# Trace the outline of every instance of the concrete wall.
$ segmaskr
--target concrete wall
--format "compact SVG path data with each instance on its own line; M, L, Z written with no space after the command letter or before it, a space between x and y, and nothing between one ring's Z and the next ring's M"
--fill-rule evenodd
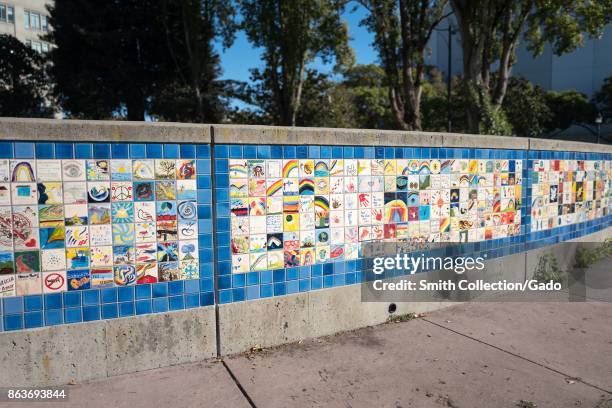
M331 334L386 322L390 318L389 307L391 301L383 302L361 302L361 285L348 286L308 292L276 298L228 304L219 306L219 317L220 355L226 355L239 353L255 347L268 347ZM560 244L494 259L486 262L486 269L478 278L488 281L507 279L511 281L521 281L525 278L532 277L542 254L553 252L557 258L561 269L568 270L573 265L575 249L567 253L567 245ZM458 302L394 302L397 308L393 315L400 315L410 313L425 313L454 305ZM575 242L602 242L612 237L612 227L580 238Z
M216 356L215 310L213 306L163 314L155 314L137 317L49 327L25 331L0 333L0 386L48 386L95 379L184 363L204 360Z
M386 322L389 316L388 302L365 303L361 301L361 290L358 284L265 299L218 305L218 322L215 307L189 309L184 311L0 333L0 386L55 385L100 378L242 352L256 346L271 346ZM396 146L501 148L612 153L612 146L523 138L419 132L272 127L102 121L64 121L0 118L0 140L116 141L178 143L318 144L335 145ZM540 254L549 248L541 248L531 253L521 253L492 260L487 264L487 278L531 276ZM431 311L452 304L447 302L398 302L396 314ZM599 241L612 236L612 227L581 239ZM570 255L562 262L571 262Z

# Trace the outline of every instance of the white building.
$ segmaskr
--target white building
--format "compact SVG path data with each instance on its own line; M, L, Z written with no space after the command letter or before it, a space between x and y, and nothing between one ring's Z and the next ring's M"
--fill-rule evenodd
M550 46L546 46L543 54L535 58L524 46L520 46L517 52L517 61L512 70L512 75L519 75L524 77L548 90L560 91L574 89L585 94L590 98L601 88L604 79L612 75L612 26L607 26L601 39L586 39L584 46L570 53L559 56L554 55ZM446 75L448 63L448 48L447 44L448 34L445 30L449 24L445 21L440 25L440 29L433 35L430 42L431 54L428 59L428 63L434 65ZM453 35L452 60L452 75L462 74L463 68L459 32Z
M48 33L50 26L48 22L48 12L45 6L52 1L40 0L0 0L0 34L8 34L14 36L34 49L40 52L45 52L49 50L50 44L42 39L41 37Z

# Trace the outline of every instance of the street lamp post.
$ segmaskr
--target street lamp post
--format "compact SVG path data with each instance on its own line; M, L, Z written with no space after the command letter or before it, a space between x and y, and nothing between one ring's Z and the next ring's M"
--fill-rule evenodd
M598 114L596 118L595 117L595 122L597 126L597 136L596 143L599 144L600 142L600 133L601 125L603 121L603 117L600 111Z
M452 130L452 107L451 103L452 73L452 37L453 33L452 26L449 22L448 29L448 50L447 73L447 131L450 133Z

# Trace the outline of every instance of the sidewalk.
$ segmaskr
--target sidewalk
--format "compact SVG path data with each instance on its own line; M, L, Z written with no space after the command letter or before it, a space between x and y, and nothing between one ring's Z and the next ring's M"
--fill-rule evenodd
M392 323L225 359L221 361L192 364L121 376L100 381L69 386L70 400L64 404L44 403L45 407L184 407L306 407L314 406L351 407L569 407L612 408L612 303L516 303L468 303L432 313L424 317L400 323ZM3 406L25 407L24 403Z

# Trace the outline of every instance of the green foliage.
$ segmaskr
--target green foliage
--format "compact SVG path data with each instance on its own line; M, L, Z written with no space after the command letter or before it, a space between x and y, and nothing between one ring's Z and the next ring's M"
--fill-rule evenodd
M604 82L601 88L597 92L594 97L594 101L598 106L604 118L608 120L612 119L612 76L608 76L610 77L605 78Z
M163 120L187 122L221 122L227 112L227 102L225 98L229 91L227 82L217 80L221 73L219 56L214 50L213 41L218 37L226 47L233 42L236 28L235 19L235 10L232 2L221 0L184 0L178 1L162 0L161 5L160 24L164 26L165 39L164 43L167 47L167 62L169 73L153 95L150 113Z
M608 240L596 248L578 247L575 254L574 266L577 268L586 268L595 263L601 260L612 256L612 240Z
M166 53L161 25L150 23L159 17L159 2L151 0L137 1L124 0L112 1L79 0L78 4L68 0L57 0L49 7L52 30L47 39L57 46L51 51L52 65L51 72L55 80L57 94L66 114L78 118L99 119L108 118L117 112L126 113L127 118L133 120L143 120L150 98L159 82L164 76L160 61L164 61Z
M560 92L554 91L549 91L546 96L547 104L552 113L551 119L545 125L547 131L552 131L556 129L566 129L575 123L584 123L591 124L593 123L597 113L595 106L589 101L586 95L575 90L568 90Z
M566 275L559 267L556 258L552 252L550 252L541 256L538 261L538 264L534 273L533 279L541 283L547 283L551 281L555 283L559 283L563 285L567 284L567 279Z
M551 43L555 54L559 55L573 50L582 45L586 36L594 38L601 36L603 29L612 19L612 4L609 0L579 1L554 1L510 0L495 1L485 0L449 0L456 16L462 41L463 60L465 81L469 84L464 88L467 103L469 129L473 132L477 131L488 132L505 129L503 117L497 115L505 97L511 69L516 59L516 50L521 38L527 43L527 47L537 56L541 53L545 43ZM490 93L490 104L485 93Z
M388 96L388 92L384 85L386 80L384 72L382 68L373 64L367 65L357 65L347 70L344 74L343 81L339 84L337 92L349 95L344 99L350 106L349 113L354 118L347 127L371 129L397 129L397 125L391 112ZM331 97L332 104L334 104L340 99Z
M515 135L523 137L540 137L545 133L547 124L551 123L552 117L552 110L547 106L546 91L542 88L521 77L512 77L509 81L507 91L502 106L507 118L511 125Z
M421 103L421 98L426 67L425 62L425 53L428 42L434 30L445 16L445 9L449 0L434 0L421 2L400 0L358 0L358 2L368 10L368 15L362 22L375 36L373 46L377 49L381 63L386 75L390 106L398 126L403 129L410 130L420 130L422 126Z
M0 35L0 116L29 117L53 117L54 110L48 97L49 86L45 68L46 62L44 57L22 43L13 36L5 35Z
M339 72L353 64L354 59L352 51L348 44L348 29L341 17L345 2L340 0L294 0L290 1L274 0L263 1L255 0L244 0L239 3L242 19L242 28L252 45L264 49L262 58L265 67L251 70L254 85L248 88L243 98L263 111L263 115L271 119L269 124L284 125L297 125L299 111L305 89L305 82L308 75L311 79L318 76L308 65L318 58L324 63L335 62L335 68Z
M227 46L233 38L233 7L223 0L145 0L141 1L125 0L108 1L81 0L77 3L66 0L56 0L50 8L50 24L54 27L47 39L57 45L51 52L52 64L51 72L56 84L56 94L66 114L75 118L103 119L116 116L125 116L131 120L143 120L147 112L165 119L187 121L220 120L223 108L219 98L224 86L215 81L220 72L218 55L214 52L212 43L219 36Z

